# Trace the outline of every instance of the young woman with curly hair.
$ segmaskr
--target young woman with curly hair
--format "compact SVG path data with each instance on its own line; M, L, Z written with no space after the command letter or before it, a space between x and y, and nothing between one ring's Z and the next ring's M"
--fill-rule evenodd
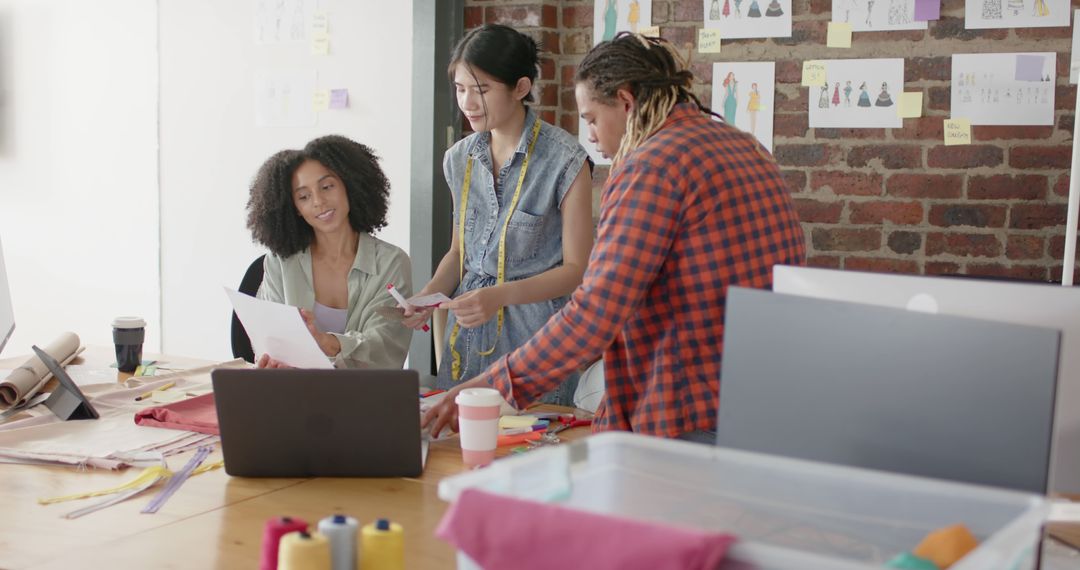
M301 150L286 150L276 153L261 166L251 186L247 224L254 240L271 250L264 260L264 279L256 297L298 307L319 348L340 367L400 368L404 362L412 332L377 311L378 307L394 307L397 303L386 292L386 284L393 283L406 297L412 293L410 260L404 251L370 235L386 225L389 184L370 148L341 136L332 135L313 140ZM262 355L258 362L260 367L281 365L270 355Z

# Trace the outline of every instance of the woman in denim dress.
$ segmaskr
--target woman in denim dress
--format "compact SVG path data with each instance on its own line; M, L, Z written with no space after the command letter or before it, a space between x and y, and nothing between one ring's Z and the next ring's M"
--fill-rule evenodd
M526 103L533 101L532 88L538 72L538 51L534 40L506 26L486 25L467 34L455 48L448 71L456 89L458 105L474 132L444 153L444 172L454 200L454 228L451 246L431 280L418 294L444 293L454 300L441 306L450 311L436 385L447 389L476 375L533 336L568 300L570 294L581 282L593 238L591 168L586 152L572 135L541 120ZM543 400L570 405L577 381L576 373ZM433 308L409 313L404 325L419 329L428 319Z

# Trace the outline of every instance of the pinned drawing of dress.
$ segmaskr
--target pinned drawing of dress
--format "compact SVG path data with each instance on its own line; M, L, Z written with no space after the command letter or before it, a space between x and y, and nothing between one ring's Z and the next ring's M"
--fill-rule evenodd
M638 29L638 24L640 20L640 6L638 0L631 0L628 17L627 19L631 33L637 33Z
M778 0L771 0L767 8L765 15L767 17L778 17L783 15L783 11Z
M724 0L724 3L723 8L721 14L725 17L729 16L731 12L730 4L730 0Z
M865 81L859 86L860 93L858 101L857 106L862 107L871 107L871 104L867 89Z
M853 90L850 81L847 81L844 90L844 97L845 107L851 107L851 94Z
M617 24L617 15L616 0L608 0L604 18L604 26L603 41L609 41L613 39L616 32Z
M839 106L840 102L840 91L839 84L840 83L836 82L834 88L832 99L832 106L835 107Z
M829 109L829 102L828 89L827 85L822 85L821 88L819 100L819 109Z
M1002 19L1002 0L983 0L981 15L983 19Z
M753 83L751 89L749 96L749 100L747 108L750 118L750 130L751 134L755 134L756 129L757 115L761 108L760 95L757 83Z
M1023 11L1024 5L1024 0L1008 0L1007 5L1007 9L1015 16L1019 15Z
M712 0L710 9L709 18L711 20L720 20L720 13L719 4L718 0Z
M1034 16L1039 17L1044 17L1049 15L1050 13L1049 9L1044 0L1035 0L1033 11Z
M911 4L906 0L890 0L888 16L888 21L890 25L899 25L911 23L913 14L913 9Z
M722 85L724 89L724 119L728 124L735 125L737 108L737 82L732 72L729 72L723 82Z
M748 17L755 18L760 18L761 14L759 6L757 0L752 0L748 10Z
M881 91L875 103L875 106L880 107L888 107L893 105L893 102L887 90L888 88L887 83L883 82L881 87Z
M734 14L736 18L740 18L741 16L741 6L742 0L734 0Z

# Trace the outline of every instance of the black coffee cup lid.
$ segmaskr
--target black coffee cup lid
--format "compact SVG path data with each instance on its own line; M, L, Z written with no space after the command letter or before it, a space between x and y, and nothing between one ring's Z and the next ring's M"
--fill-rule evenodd
M126 329L145 328L146 324L143 318L131 316L116 317L112 323L113 328Z

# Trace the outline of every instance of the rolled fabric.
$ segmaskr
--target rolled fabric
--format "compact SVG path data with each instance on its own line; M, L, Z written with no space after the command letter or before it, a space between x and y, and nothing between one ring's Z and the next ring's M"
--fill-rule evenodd
M20 366L11 372L0 384L0 398L5 404L12 406L17 404L37 393L52 376L47 367L37 356L32 356ZM62 364L68 362L78 353L80 346L80 338L74 333L69 331L63 333L42 349Z

